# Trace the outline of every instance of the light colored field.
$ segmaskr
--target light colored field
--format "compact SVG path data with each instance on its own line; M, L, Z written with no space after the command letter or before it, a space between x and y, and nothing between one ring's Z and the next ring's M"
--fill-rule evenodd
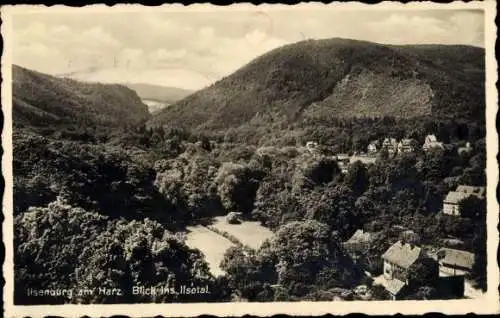
M250 221L245 221L240 224L229 224L224 216L214 217L214 223L211 225L219 230L227 232L235 237L242 243L254 249L258 249L265 240L270 238L273 236L273 232L260 224L260 222Z
M220 235L200 225L187 227L188 231L186 238L186 244L191 248L199 249L205 256L206 261L209 265L211 273L215 276L221 275L224 273L220 268L220 264L223 259L224 254L227 249L234 245L232 242Z

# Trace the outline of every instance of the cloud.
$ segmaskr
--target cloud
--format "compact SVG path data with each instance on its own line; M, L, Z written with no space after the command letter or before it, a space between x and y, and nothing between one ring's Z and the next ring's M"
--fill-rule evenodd
M112 47L113 48L118 47L120 44L112 35L102 29L102 27L93 27L93 28L86 30L79 36L74 34L73 42L80 44L84 43L93 45L98 46Z
M483 25L483 16L476 16L458 11L444 18L439 18L430 16L412 15L405 13L390 14L388 18L380 21L368 22L370 32L366 34L369 36L377 37L374 33L381 33L378 37L380 43L401 44L464 44L480 46L484 46L481 34L478 33Z
M110 53L119 49L121 44L112 34L105 30L100 26L96 26L82 30L76 30L65 24L50 24L50 22L41 22L35 21L30 23L25 28L13 29L14 39L13 43L14 63L20 64L33 69L43 71L49 71L49 73L64 73L72 70L97 66L107 62L110 57Z
M154 51L150 52L149 57L150 61L153 65L157 63L177 61L185 57L187 53L188 53L186 49L178 49L170 50L163 48L159 48L161 49L152 50Z
M106 70L106 78L123 78L127 72L151 83L173 83L177 86L191 88L195 85L205 85L229 74L258 56L280 46L309 38L317 39L336 37L353 38L381 43L400 44L431 43L484 45L484 15L479 11L442 10L410 11L357 10L353 11L318 10L272 10L257 12L245 11L179 12L111 13L91 14L73 13L64 15L43 13L17 16L13 21L14 37L13 45L14 62L36 70L57 74L76 70L100 67Z

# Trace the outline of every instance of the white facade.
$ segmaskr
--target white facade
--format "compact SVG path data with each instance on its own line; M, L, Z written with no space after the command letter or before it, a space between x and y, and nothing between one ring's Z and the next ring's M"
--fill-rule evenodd
M434 148L439 148L443 149L444 148L443 143L438 141L435 135L428 135L425 139L425 141L423 147L422 147L424 151L427 151Z
M448 215L459 216L460 216L460 207L458 203L444 203L443 206L443 213Z

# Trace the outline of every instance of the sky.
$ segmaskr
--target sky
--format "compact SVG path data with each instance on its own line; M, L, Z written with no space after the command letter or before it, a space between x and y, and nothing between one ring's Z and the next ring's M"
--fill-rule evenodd
M63 13L46 11L37 13L18 13L12 17L12 49L13 63L38 71L55 75L68 74L84 80L108 82L138 82L191 89L200 89L233 72L261 54L280 46L307 39L318 39L335 37L356 39L389 44L463 44L484 47L484 15L482 10L433 10L419 11L413 10L399 11L389 10L342 11L330 9L296 10L229 10L196 12L185 10L177 12L118 12L110 9L106 12L81 12L77 10Z

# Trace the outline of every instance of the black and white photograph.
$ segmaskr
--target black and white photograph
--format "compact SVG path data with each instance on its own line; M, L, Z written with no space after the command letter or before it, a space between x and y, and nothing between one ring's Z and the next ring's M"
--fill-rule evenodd
M362 312L375 305L395 314L409 302L416 307L437 303L433 312L463 308L464 312L499 312L497 248L498 203L494 192L498 182L496 117L497 103L493 18L497 10L494 2L447 5L307 5L166 5L155 8L138 5L106 7L2 7L2 34L5 45L2 61L2 108L4 113L2 170L6 186L3 199L4 241L7 251L4 273L10 272L4 292L11 313L49 314L51 309L78 308L68 313L85 315L90 305L145 305L205 304L212 309L198 313L217 314L217 308L258 308L265 313L266 306L280 306L271 313L285 313L299 305L321 303L325 312Z

